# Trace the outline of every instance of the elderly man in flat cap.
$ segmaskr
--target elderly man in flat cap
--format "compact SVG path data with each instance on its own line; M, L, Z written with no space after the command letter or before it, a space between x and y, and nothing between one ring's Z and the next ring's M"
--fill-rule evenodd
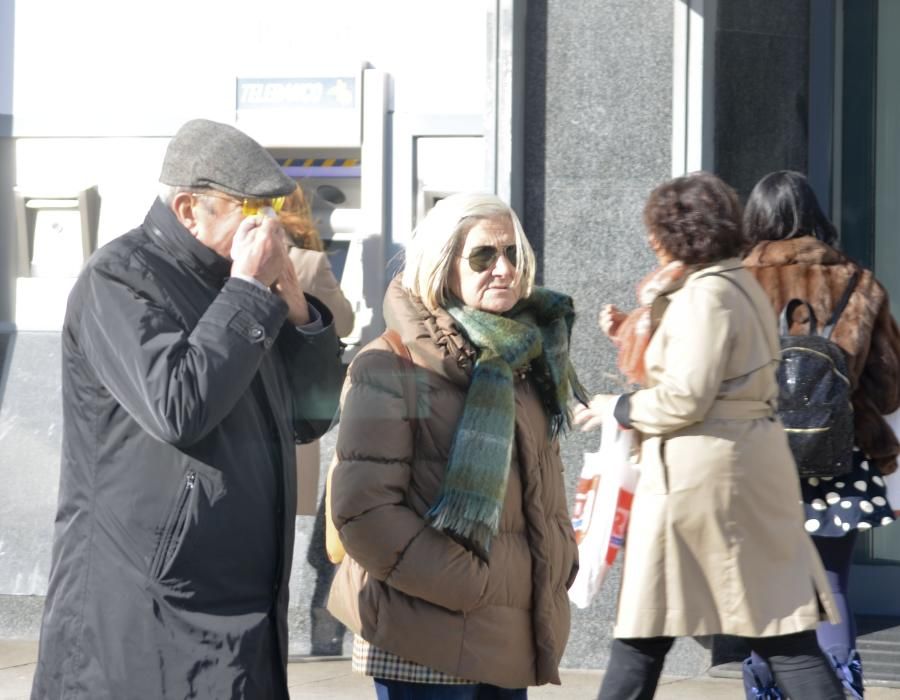
M327 308L298 287L274 211L296 185L259 144L232 126L196 119L184 125L169 143L160 179L164 186L141 226L106 245L90 259L71 293L63 333L64 438L53 559L32 698L103 700L181 698L286 698L287 610L295 509L294 443L315 439L327 430L336 409L341 379L338 343Z

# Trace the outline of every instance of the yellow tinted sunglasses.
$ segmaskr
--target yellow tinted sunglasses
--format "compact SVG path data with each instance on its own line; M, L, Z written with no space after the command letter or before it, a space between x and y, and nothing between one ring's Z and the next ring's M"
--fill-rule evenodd
M258 214L263 209L270 207L277 213L282 210L285 200L285 196L271 198L244 198L241 203L242 205L242 212L244 216L253 216Z
M283 196L271 198L245 198L241 199L222 194L205 192L207 193L198 193L193 196L202 196L216 198L236 203L241 205L242 214L246 217L254 216L260 213L264 209L269 207L277 213L281 211L285 202L286 197Z

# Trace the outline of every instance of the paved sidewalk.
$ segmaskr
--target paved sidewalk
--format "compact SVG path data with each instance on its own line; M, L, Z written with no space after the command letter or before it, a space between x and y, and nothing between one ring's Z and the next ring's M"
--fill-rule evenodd
M289 686L292 699L365 700L375 698L371 680L351 672L349 659L340 658L333 660L296 660L289 664ZM665 678L656 695L656 700L696 700L701 697L705 700L742 700L743 694L737 681L708 678L693 680ZM583 671L565 670L561 672L562 686L544 686L529 689L529 700L593 700L596 696L603 674L599 671ZM894 697L900 699L900 689Z
M363 700L374 699L371 680L351 672L349 659L342 657L329 658L315 657L292 659L289 665L288 680L292 700ZM37 644L33 641L0 640L0 700L28 700L35 663ZM664 677L655 696L655 700L743 700L742 684L736 680L705 677L695 678ZM529 690L529 700L594 700L603 672L591 671L563 670L562 675L563 686L543 686ZM867 700L900 700L900 689L874 687L866 689Z

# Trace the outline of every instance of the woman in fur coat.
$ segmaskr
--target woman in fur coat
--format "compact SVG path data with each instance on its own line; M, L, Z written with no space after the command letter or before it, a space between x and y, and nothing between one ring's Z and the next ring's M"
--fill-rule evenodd
M848 603L847 586L853 549L859 531L891 523L895 517L886 499L883 477L897 469L898 440L882 416L900 407L900 333L891 315L887 292L870 271L863 269L836 249L837 233L833 225L826 219L806 178L798 172L780 171L764 176L753 189L744 211L744 229L752 246L743 265L761 283L778 315L791 298L807 300L821 326L829 317L855 272L859 278L831 338L847 353L852 385L856 444L852 471L844 477L801 478L806 526L821 556L841 615L841 624L820 623L817 632L820 645L831 660L846 689L856 698L863 698L862 670L855 644L855 624ZM748 698L782 698L773 685L764 662L754 655L744 666ZM793 332L806 332L807 325L792 326ZM804 320L795 315L797 324Z

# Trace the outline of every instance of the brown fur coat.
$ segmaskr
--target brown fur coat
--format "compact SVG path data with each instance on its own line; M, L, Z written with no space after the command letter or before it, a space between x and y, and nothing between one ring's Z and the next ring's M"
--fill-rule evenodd
M897 438L881 416L900 408L900 332L891 314L887 293L871 272L861 268L837 250L810 236L780 241L765 241L756 245L745 258L744 264L766 291L777 314L791 298L805 299L812 306L820 330L830 317L853 272L857 270L861 273L856 286L831 338L849 354L848 362L851 375L857 444L885 475L897 469L896 457L900 451ZM795 325L790 329L795 333L807 333L803 311L799 310L794 314Z

